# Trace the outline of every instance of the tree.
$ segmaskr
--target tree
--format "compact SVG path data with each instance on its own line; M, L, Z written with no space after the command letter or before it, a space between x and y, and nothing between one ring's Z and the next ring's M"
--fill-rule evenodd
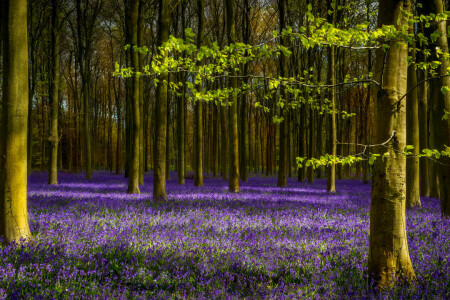
M229 100L229 135L230 149L229 182L229 190L232 192L239 192L239 138L238 131L237 108L237 97L236 93L233 93ZM228 42L232 44L236 43L235 24L235 15L234 0L224 0L226 9L226 21ZM228 80L230 89L237 89L237 82L236 73L234 70L230 70L231 77Z
M414 146L413 153L414 155L407 158L406 167L406 203L407 207L421 207L419 185L419 157L417 156L419 153L419 112L418 93L416 88L412 89L411 88L417 86L417 77L415 65L411 63L408 67L407 79L408 91L410 91L407 96L406 101L407 122L406 126L407 130L407 144ZM415 62L415 47L410 47L412 59Z
M335 46L331 45L329 49L329 55L330 59L328 63L328 80L332 86L330 94L331 98L331 106L332 112L329 118L329 145L330 155L335 156L336 154L336 122L335 107L336 109L335 101L335 89L334 85L336 84L335 59ZM332 161L329 166L327 172L327 191L332 193L336 191L335 187L335 183L336 169L334 161ZM336 9L335 7L336 3L334 3L332 21L334 26L336 22Z
M144 155L144 105L144 80L143 76L138 77L139 93L139 125L138 129L139 133L139 184L143 185L144 183L145 162ZM144 45L144 4L143 0L139 0L139 9L137 24L137 31L138 29L137 38L137 46L142 48ZM141 50L138 54L138 59L139 71L142 72L144 65L144 55Z
M59 144L58 127L59 94L59 70L60 66L59 64L60 58L59 41L60 27L58 15L58 5L56 0L52 0L51 27L51 66L52 66L49 78L50 78L50 122L48 139L50 146L48 167L49 169L48 184L53 185L58 185L57 172L58 144Z
M185 121L186 99L186 90L184 84L181 88L181 94L177 98L178 101L177 106L177 133L178 155L177 164L178 180L178 184L183 185L185 184L185 138ZM181 13L182 35L183 39L185 39L185 35L184 31L185 25L185 18L186 0L182 0L181 5ZM184 79L185 78L183 72L179 72L179 76Z
M93 40L93 32L97 18L102 6L103 0L88 0L86 1L76 0L77 30L77 47L78 61L82 84L83 112L84 149L84 154L86 173L86 179L92 179L92 159L90 121L90 99L92 94L91 91L91 64ZM81 5L82 1L85 5Z
M195 171L194 186L203 186L203 124L203 99L197 99L195 105L195 150L196 155L195 164ZM198 25L197 43L197 47L200 48L202 47L204 36L204 12L205 0L198 0L197 3ZM196 86L197 90L201 90L203 88L201 79L198 79L199 81Z
M7 243L18 242L22 239L27 239L31 237L27 214L27 128L28 106L28 52L27 29L27 0L8 0L2 2L2 27L3 63L2 114L0 131L2 135L0 149L0 236Z
M443 96L437 98L439 102L434 104L436 114L434 119L435 123L436 145L438 150L444 150L445 145L450 145L450 118L445 118L445 112L450 112L450 93L446 92ZM439 193L441 205L441 212L443 216L450 217L450 157L443 157L437 165L437 170L439 181ZM447 22L445 18L436 25L440 36L437 39L437 45L444 54L449 52L447 32ZM450 62L447 58L443 57L439 68L442 82L442 88L450 88L450 79L448 75L448 71L450 67ZM442 0L433 0L436 7L436 14L444 14L444 5Z
M140 116L139 78L136 76L132 76L131 81L131 114L130 114L132 121L131 140L130 138L131 143L129 167L130 168L129 175L128 188L127 193L140 193L139 189L140 151ZM130 45L129 50L130 54L131 68L137 71L139 67L138 51L134 48L138 45L138 26L139 4L139 0L129 0L127 3L129 11L130 22L128 27L130 40Z
M399 95L405 95L407 86L407 44L401 37L389 42L389 48L385 53L383 49L377 49L375 76L378 82L382 83L377 93L376 103L375 130L375 144L387 143L389 154L384 156L385 147L377 149L384 159L377 159L374 165L372 179L372 189L370 213L369 262L368 269L370 278L374 280L376 286L382 288L390 286L398 277L408 280L415 280L415 275L409 255L406 231L405 206L405 179L406 161L404 156L399 154L406 145L406 105L404 101L399 101ZM405 23L402 11L410 12L410 1L401 1L381 0L379 5L378 26L387 25L394 25L398 27Z
M167 199L166 188L166 145L167 123L167 96L168 74L165 70L158 75L158 81L156 91L155 114L155 125L154 170L153 199L158 201ZM168 40L169 36L170 17L169 0L159 0L158 40L158 47ZM164 63L164 58L167 53L162 52Z
M279 161L279 166L277 186L280 187L285 187L287 184L287 158L288 154L287 147L287 136L288 132L287 130L288 124L287 113L287 109L282 109L282 116L284 116L284 120L281 122L280 127L279 141L280 145ZM286 5L285 0L278 0L279 14L279 19L280 31L286 27L285 16L285 11ZM280 71L280 76L283 77L287 76L287 60L285 55L281 55L279 59ZM287 99L287 97L284 86L282 85L280 94L282 98L281 101L285 102ZM286 42L284 36L281 39L281 45L286 46ZM286 108L288 103L285 103Z

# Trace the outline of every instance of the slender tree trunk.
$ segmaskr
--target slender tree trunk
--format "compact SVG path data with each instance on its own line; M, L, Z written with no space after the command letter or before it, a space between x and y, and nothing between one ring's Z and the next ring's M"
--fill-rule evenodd
M232 192L239 192L239 138L238 131L237 108L237 95L233 94L230 98L229 115L230 152L231 151L230 159L229 190ZM236 43L235 24L235 15L234 0L225 0L226 13L228 42L232 44ZM235 76L236 74L234 70L230 71L231 76L229 79L229 88L233 89L237 89L237 80Z
M177 161L178 165L177 172L178 180L178 184L183 185L185 184L185 155L185 146L186 132L185 121L186 99L185 101L186 89L184 85L181 88L181 96L177 96L178 103L177 108L177 128L178 150L178 159ZM184 28L186 27L185 22L185 18L186 2L187 1L183 0L181 4L181 22L183 30L182 36L184 40L185 38ZM182 72L178 74L184 82L185 76Z
M287 117L288 109L283 109L283 107L280 111L280 115L284 118L280 125L279 144L280 142L279 159L279 165L277 187L287 187L287 155L288 157L287 148L287 129L288 119ZM286 5L285 0L278 0L279 17L279 21L280 31L286 27L285 16L285 11ZM287 76L287 61L286 57L282 54L279 59L280 73L281 78ZM284 104L284 107L287 107L287 94L284 86L281 86L281 92L280 94L281 100ZM286 46L286 41L284 37L281 37L281 45Z
M409 255L406 231L405 204L405 182L406 160L404 156L396 154L396 150L402 152L406 144L406 106L405 99L398 103L399 95L406 94L407 82L407 45L402 39L390 41L390 49L385 52L381 49L377 49L376 70L376 80L382 83L381 90L377 92L375 144L387 142L389 156L384 159L377 159L374 164L372 182L372 190L370 214L369 261L368 269L370 279L374 280L376 286L383 288L389 287L399 278L407 280L414 280L415 276ZM402 11L410 12L410 1L402 1L380 0L378 19L378 27L385 25L397 25L400 16L400 25L405 23ZM378 153L382 155L387 149L383 147L379 147Z
M421 207L419 185L419 157L415 156L419 154L419 120L418 93L415 87L407 96L406 100L407 122L406 129L407 127L407 145L411 145L415 148L412 151L414 156L407 157L406 168L406 203L407 207ZM417 82L417 73L416 75L415 65L411 64L408 68L407 81L408 86L407 91L416 86ZM411 51L412 58L415 63L415 47L411 47Z
M49 151L48 174L48 184L53 185L58 185L57 172L58 146L59 142L58 131L59 89L59 26L57 18L58 11L57 6L57 0L52 0L51 34L51 60L50 81L51 79L50 88L50 118L49 135L47 139L50 147Z
M440 90L441 84L438 79L433 79L430 83L430 87L431 91L430 92L431 96L430 97L431 103L429 119L429 147L432 149L436 149L437 145L436 138L436 131L434 126L435 122L436 114L436 108L434 107L435 103L438 103L440 95ZM439 198L439 185L436 165L437 163L433 160L429 160L429 197L434 198Z
M144 162L145 164L144 155L144 92L144 79L141 75L138 79L139 91L139 128L138 126L139 134L139 184L144 185L144 169L145 171ZM139 0L139 8L137 24L137 43L138 47L144 47L144 0ZM139 72L142 72L144 65L144 54L139 52L138 57Z
M425 81L421 86L419 102L419 133L420 153L424 149L428 148L428 83ZM430 192L429 187L428 159L425 157L421 157L420 160L419 170L420 174L420 196L428 197ZM422 76L421 80L427 80L427 71L421 71Z
M177 122L177 128L178 150L178 161L177 159L178 166L177 171L178 175L178 184L183 185L185 184L184 167L185 169L185 110L185 87L183 86L181 91L182 95L177 97L178 101L178 106L177 115L178 113Z
M121 112L120 114L121 108L121 79L119 78L117 79L118 83L118 86L117 91L115 94L116 111L117 121L117 130L116 151L116 175L120 175L121 165L121 160L120 158L122 153L121 150L122 125ZM115 87L115 82L114 85Z
M31 175L32 169L32 164L33 142L33 102L34 94L36 83L36 66L34 54L34 50L32 48L30 52L33 56L30 58L31 62L30 67L31 65L31 72L29 88L28 112L27 141L27 173Z
M196 160L194 184L196 186L203 186L203 148L204 144L203 139L203 99L197 99L195 103L195 146ZM198 25L197 42L197 47L199 48L203 45L204 33L204 12L205 0L198 0L197 3ZM203 87L201 80L196 85L196 90L201 90Z
M131 105L131 114L130 112L132 126L130 147L129 176L127 193L132 194L140 193L139 188L139 161L140 153L139 149L140 139L140 123L139 82L139 78L134 74L131 79L131 91L130 95ZM139 4L139 0L129 0L128 4L130 13L129 14L130 19L129 24L130 49L129 47L131 67L134 71L138 70L139 64L138 52L133 49L137 46L138 38L138 26Z
M218 126L219 120L218 105L214 105L214 102L213 105L213 141L212 145L213 155L212 153L213 159L213 177L217 177L218 168L218 164L219 142L219 135Z
M330 154L334 158L336 155L336 135L337 131L336 124L336 116L335 112L336 108L336 99L335 92L336 88L334 86L336 83L336 74L335 69L336 65L335 60L335 46L331 44L329 51L329 56L330 58L328 68L328 79L332 86L330 95L331 101L331 106L332 112L329 118L329 141L328 139ZM333 193L336 191L335 186L336 171L336 167L334 161L329 165L327 172L327 191ZM332 19L333 24L337 23L336 22L336 9L334 9Z
M227 117L226 119L228 107L226 106L220 106L220 114L221 136L221 175L224 181L228 181L228 171L227 167L228 163L228 151L229 147L228 143L227 124Z
M28 57L27 24L27 0L7 0L1 2L2 14L1 18L2 26L3 62L2 115L0 129L2 135L0 149L0 237L4 239L4 243L19 242L23 239L31 238L27 214L27 152L28 92Z
M170 141L170 125L171 121L170 116L170 106L171 108L170 101L171 100L169 91L167 88L167 113L166 140L166 173L165 171L166 177L166 181L171 179L170 174L171 167L170 162L171 164L170 157L170 152L171 148ZM170 82L170 73L168 77L168 82Z
M166 187L166 145L167 123L167 92L168 72L163 72L158 77L158 82L156 90L155 113L155 125L154 170L154 182L153 199L156 201L167 200ZM170 17L169 0L159 0L158 41L158 45L161 45L168 40L169 35Z

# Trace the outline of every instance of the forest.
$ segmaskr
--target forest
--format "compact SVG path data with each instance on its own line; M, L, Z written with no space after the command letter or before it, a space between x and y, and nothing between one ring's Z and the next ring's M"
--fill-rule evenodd
M0 299L329 299L450 299L450 99L449 2L445 0L39 0L1 0L0 15Z

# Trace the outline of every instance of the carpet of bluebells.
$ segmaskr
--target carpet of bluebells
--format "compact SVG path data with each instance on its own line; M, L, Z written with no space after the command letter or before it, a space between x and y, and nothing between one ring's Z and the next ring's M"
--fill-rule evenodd
M422 198L423 209L407 210L407 225L410 253L418 280L414 285L401 285L391 290L380 293L368 288L367 264L369 223L370 185L364 185L358 180L349 179L337 181L337 194L327 194L325 180L316 180L314 184L299 183L294 179L289 179L287 188L276 188L276 178L260 177L249 178L248 183L241 183L241 193L235 194L227 192L227 183L218 178L205 178L205 187L193 187L193 180L187 180L185 186L177 185L175 172L167 185L168 203L151 202L152 176L147 176L140 195L126 195L127 179L104 172L95 173L92 180L84 180L84 174L59 173L59 187L47 186L47 173L32 173L29 179L29 217L33 240L25 244L0 247L0 298L71 298L220 299L243 299L405 298L446 299L450 298L450 221L441 219L438 199Z

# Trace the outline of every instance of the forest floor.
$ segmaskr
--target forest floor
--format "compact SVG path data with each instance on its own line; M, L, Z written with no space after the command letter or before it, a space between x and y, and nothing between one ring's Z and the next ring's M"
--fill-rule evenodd
M404 285L380 294L368 289L367 268L369 224L370 185L364 185L358 180L337 180L337 194L326 194L326 180L316 180L313 184L299 183L289 178L287 188L276 188L276 178L254 177L241 184L241 192L237 194L227 193L227 183L220 179L208 178L204 180L204 187L193 187L193 180L186 180L186 186L177 186L175 172L167 184L168 203L156 203L151 202L152 176L146 177L140 195L126 195L127 179L104 172L95 173L91 181L84 180L84 174L59 173L59 186L47 186L47 173L35 172L29 178L29 211L30 227L35 239L28 243L0 248L0 298L136 298L209 299L260 298L283 299L326 298L450 298L450 220L441 220L439 203L437 199L422 198L423 209L407 210L407 226L410 255L418 278L417 284L408 287Z

